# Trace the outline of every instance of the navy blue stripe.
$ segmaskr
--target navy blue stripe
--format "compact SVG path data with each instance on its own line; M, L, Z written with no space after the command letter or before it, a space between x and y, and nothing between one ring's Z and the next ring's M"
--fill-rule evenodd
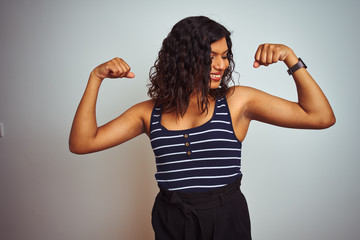
M156 179L161 186L170 190L194 192L208 191L216 188L224 186L236 180L241 174L241 143L236 137L233 128L230 114L226 99L224 98L216 101L212 118L204 124L194 128L183 130L168 130L161 125L161 109L158 107L154 107L151 118L150 135L151 144L155 155L157 171L155 175Z

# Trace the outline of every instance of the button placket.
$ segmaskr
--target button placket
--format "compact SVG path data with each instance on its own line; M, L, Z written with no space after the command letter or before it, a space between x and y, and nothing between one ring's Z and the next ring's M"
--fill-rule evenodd
M183 137L184 137L185 145L186 153L187 157L190 157L191 155L192 154L190 141L189 134L185 133Z

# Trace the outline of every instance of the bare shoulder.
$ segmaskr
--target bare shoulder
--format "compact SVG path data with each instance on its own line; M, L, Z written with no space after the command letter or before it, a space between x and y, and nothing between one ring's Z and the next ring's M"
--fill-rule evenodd
M155 102L151 99L144 101L136 104L129 109L128 112L130 112L135 115L139 118L145 123L148 119L149 121Z
M155 104L155 103L153 99L151 99L138 103L132 107L134 110L139 111L143 111L147 112L149 111L151 112Z
M245 137L251 120L247 113L250 101L251 101L253 93L256 89L250 87L242 86L234 86L229 89L227 96L226 96L233 125L235 133L237 137L240 141L243 141Z
M129 111L132 111L136 113L136 114L141 120L145 129L145 133L149 133L151 117L151 114L155 105L155 101L153 99L149 99L149 100L144 101L137 104L130 108Z
M229 92L227 95L227 100L230 111L234 117L241 118L250 118L249 114L248 114L250 109L254 103L256 103L264 94L265 93L255 88L250 87L246 86L234 86L232 87L231 87Z
M229 107L235 105L242 105L248 103L252 96L256 95L256 94L259 90L256 89L251 87L246 86L242 86L236 85L238 86L234 86L230 87L229 91L226 97L229 105Z

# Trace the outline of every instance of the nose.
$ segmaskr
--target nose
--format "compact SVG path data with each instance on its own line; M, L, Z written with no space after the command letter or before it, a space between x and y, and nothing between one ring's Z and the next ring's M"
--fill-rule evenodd
M214 61L213 63L213 67L218 70L224 70L226 68L226 64L224 59L222 57L218 57L213 60Z

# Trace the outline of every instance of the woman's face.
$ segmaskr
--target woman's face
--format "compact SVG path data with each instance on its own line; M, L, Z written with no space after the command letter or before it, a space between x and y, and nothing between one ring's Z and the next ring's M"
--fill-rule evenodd
M211 57L212 61L211 68L210 77L211 83L210 81L211 86L210 87L211 89L215 89L219 87L221 79L222 79L224 72L228 67L229 65L229 61L227 56L228 50L227 42L225 37L224 37L219 40L211 44Z

